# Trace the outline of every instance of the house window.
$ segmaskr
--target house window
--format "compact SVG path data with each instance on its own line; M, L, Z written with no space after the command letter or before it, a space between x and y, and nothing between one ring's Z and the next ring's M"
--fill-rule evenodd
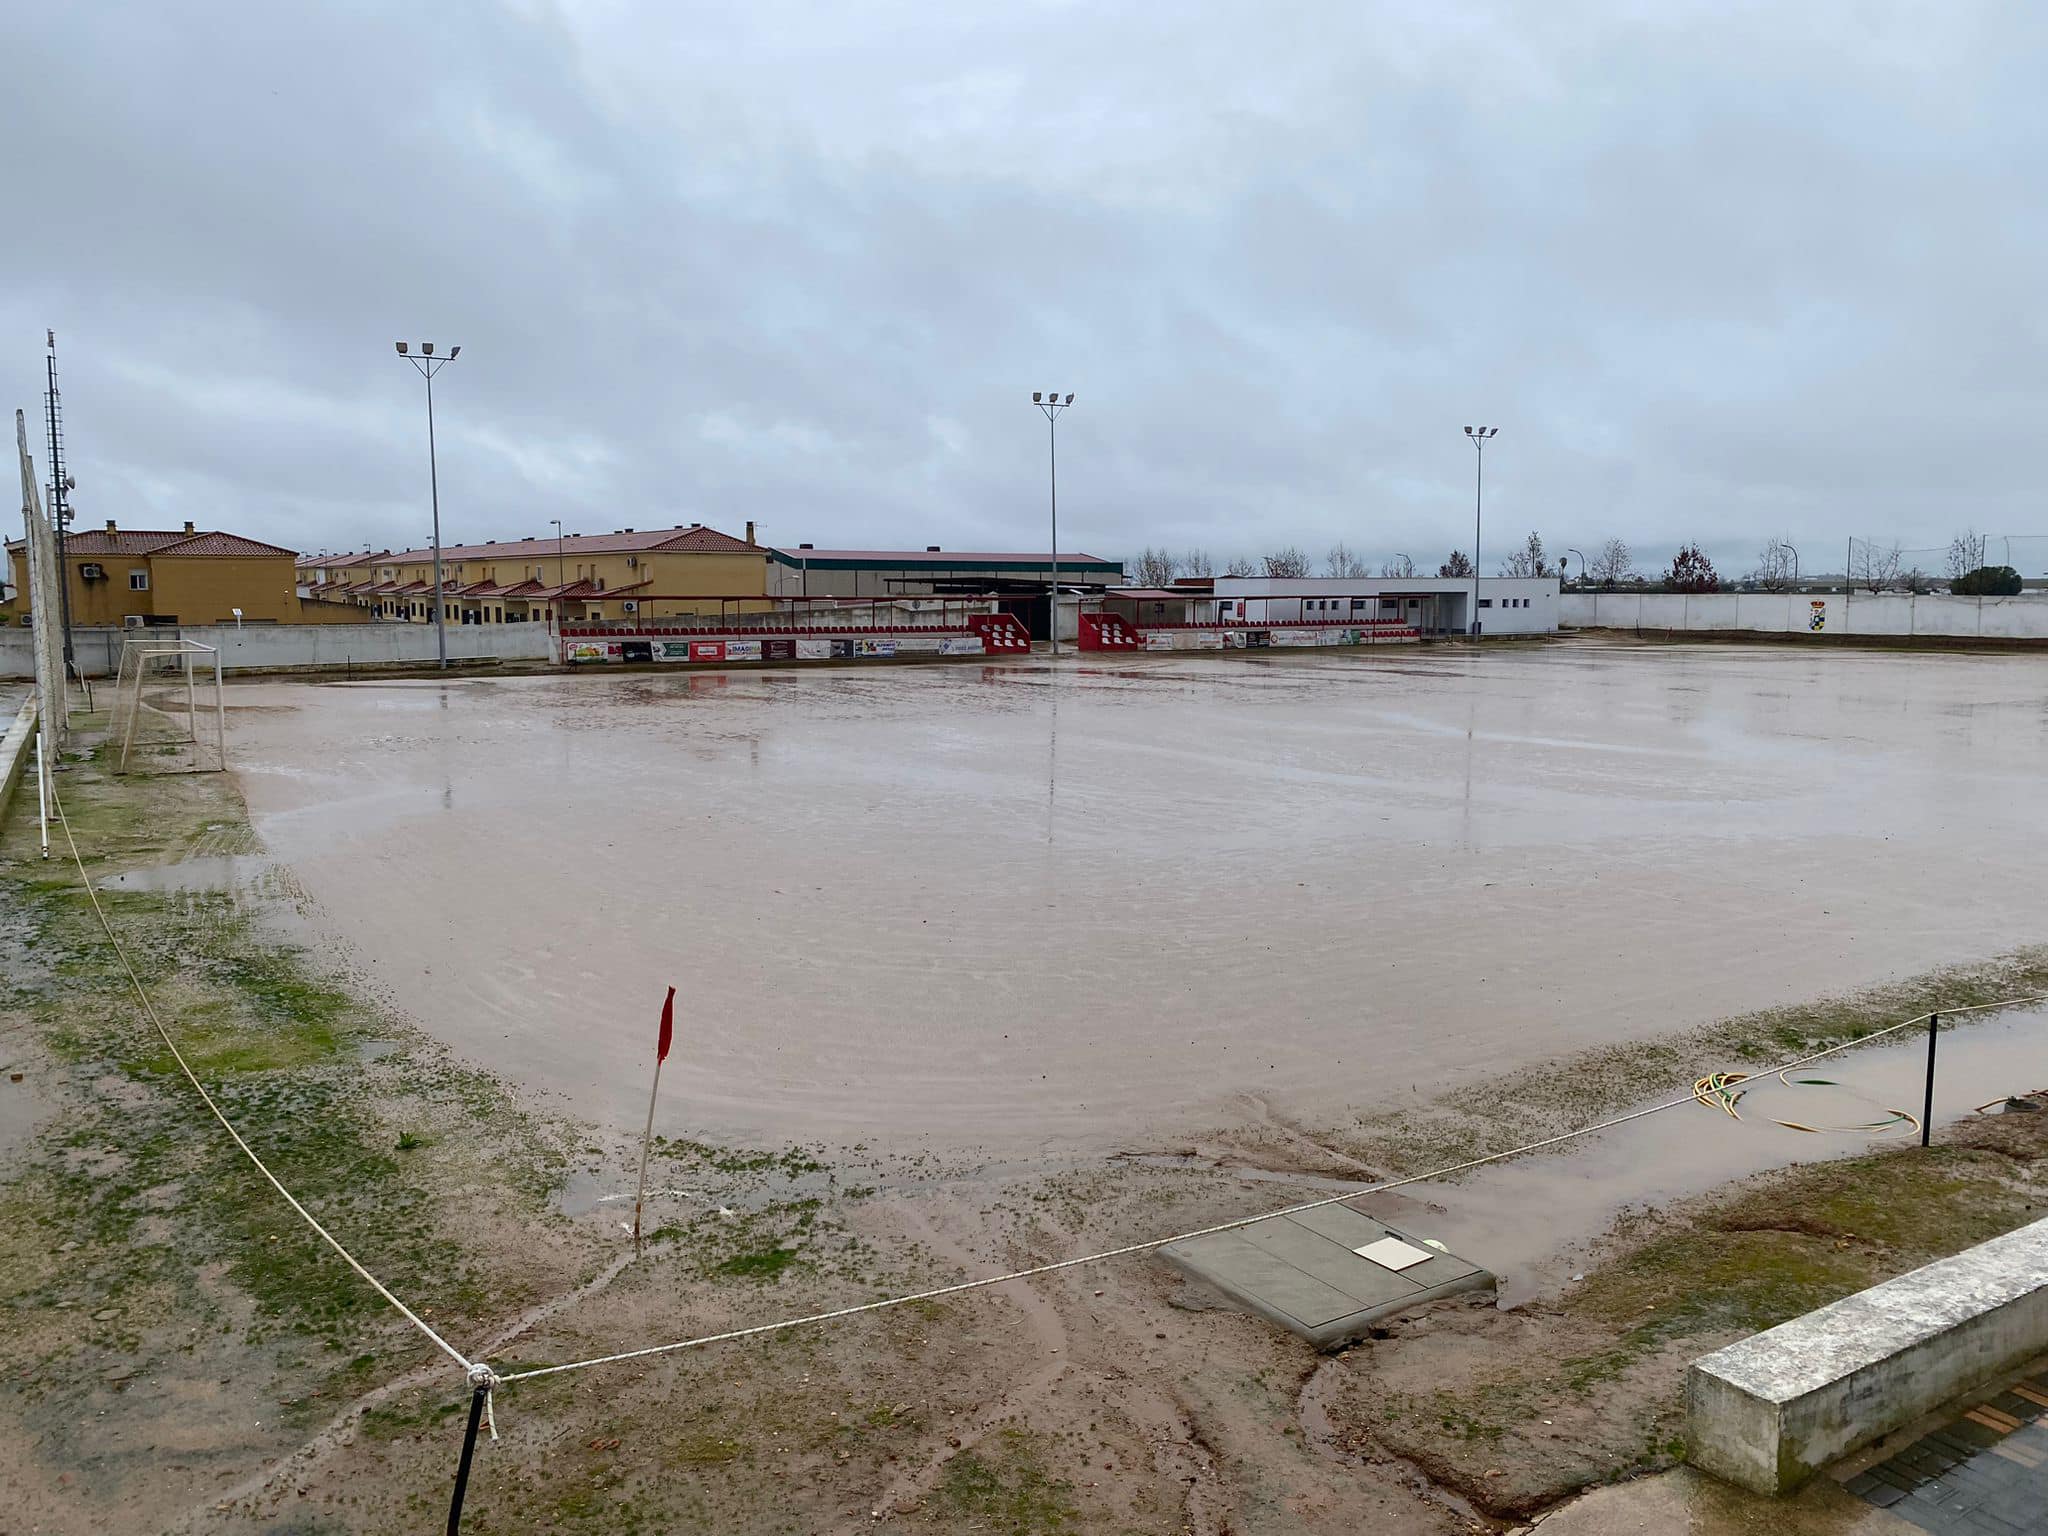
M133 591L145 591L149 589L149 572L145 569L130 569L129 574L129 589Z
M1487 598L1480 598L1477 605L1481 609L1490 609L1493 605L1493 599Z

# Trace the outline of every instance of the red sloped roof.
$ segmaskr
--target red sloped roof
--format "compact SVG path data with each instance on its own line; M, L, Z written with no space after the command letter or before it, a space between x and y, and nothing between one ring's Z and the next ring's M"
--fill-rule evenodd
M571 534L560 540L560 556L651 552L752 554L765 557L769 551L711 528L700 525L604 534ZM557 541L551 534L526 539L463 545L442 545L442 561L521 558L550 561L558 557ZM416 562L431 559L433 551L429 548L403 551L378 557L380 563Z
M212 556L282 556L295 559L297 553L285 548L226 532L210 531L187 536L182 534L173 542L163 545L150 552L159 557Z

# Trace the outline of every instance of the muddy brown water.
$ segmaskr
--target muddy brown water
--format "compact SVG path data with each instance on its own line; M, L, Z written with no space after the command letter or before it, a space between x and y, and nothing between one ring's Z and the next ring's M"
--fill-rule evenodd
M1312 1123L1394 1105L1594 1044L1643 1037L1988 955L2041 939L2048 802L2037 789L2048 719L2044 663L2033 658L1567 643L1544 647L1303 656L516 678L343 686L264 681L231 690L231 751L261 838L293 870L352 969L445 1041L578 1113L638 1130L663 987L678 986L678 1044L662 1083L664 1131L877 1146L1089 1151L1234 1118L1248 1094Z

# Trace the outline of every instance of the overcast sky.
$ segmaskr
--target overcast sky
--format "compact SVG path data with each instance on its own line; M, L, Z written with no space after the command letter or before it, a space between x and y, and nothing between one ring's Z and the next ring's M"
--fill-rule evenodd
M2045 534L2048 7L2033 3L1266 4L954 3L449 4L86 4L17 10L0 117L14 225L0 247L0 380L40 432L44 327L57 330L80 522L221 526L307 550L425 542L429 526L423 388L391 346L399 336L464 347L436 387L444 539L703 522L785 543L1045 547L1048 435L1029 392L1074 391L1059 437L1061 545L1116 557L1152 542L1229 553L1336 542L1433 565L1472 538L1473 456L1463 424L1499 425L1487 462L1485 570L1531 527L1555 549L1626 537L1646 568L1697 536L1731 573L1773 532L1792 536L1807 569L1836 568L1852 532L1939 546L1958 528Z

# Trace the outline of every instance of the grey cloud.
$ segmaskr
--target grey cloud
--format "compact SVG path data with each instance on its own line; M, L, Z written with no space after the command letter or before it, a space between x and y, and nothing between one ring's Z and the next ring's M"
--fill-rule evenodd
M58 329L82 516L214 522L303 547L417 541L426 525L419 383L389 352L398 335L465 346L437 392L449 536L756 518L779 541L1030 545L1043 541L1045 433L1027 394L1056 385L1081 397L1061 426L1062 542L1119 555L1148 543L1404 550L1430 563L1470 538L1470 420L1503 426L1488 460L1489 561L1533 525L1557 546L1623 535L1652 559L1692 536L1737 569L1776 531L1831 549L1853 531L1935 546L1959 525L2048 532L2020 445L2047 406L2036 283L2048 217L2034 183L2048 22L2029 5L1532 7L929 5L559 8L543 4L334 9L224 5L48 8L23 18L1 118L27 218L0 252L0 379L36 415L43 326Z

